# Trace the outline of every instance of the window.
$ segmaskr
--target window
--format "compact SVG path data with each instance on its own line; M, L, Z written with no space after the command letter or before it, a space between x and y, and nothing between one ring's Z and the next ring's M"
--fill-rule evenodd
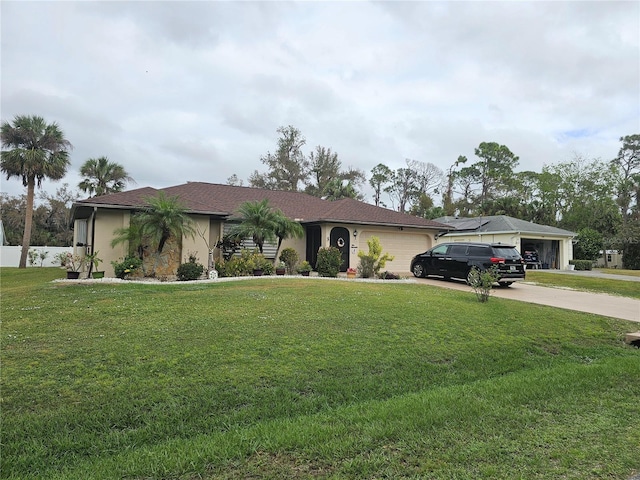
M87 219L82 219L80 220L76 220L75 224L76 238L76 246L85 246L87 243Z
M448 255L457 256L462 256L466 255L467 246L465 245L451 245L448 251Z
M491 256L491 251L488 247L478 246L470 246L469 249L469 256Z
M442 245L435 247L432 251L433 254L438 255L442 255L446 254L447 248L449 246L445 245Z

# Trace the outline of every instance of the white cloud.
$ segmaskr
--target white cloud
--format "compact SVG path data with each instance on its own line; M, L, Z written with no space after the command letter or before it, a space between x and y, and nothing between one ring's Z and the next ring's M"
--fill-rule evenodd
M614 158L621 136L640 132L640 78L639 3L633 2L341 2L2 2L2 120L10 120L15 114L38 114L59 123L75 147L67 182L78 184L77 169L89 157L105 156L124 165L141 186L161 187L192 179L223 183L233 172L246 181L252 170L264 170L259 158L276 147L277 127L292 124L307 137L307 153L317 145L331 147L347 165L369 172L378 162L399 169L407 158L432 162L446 170L460 154L471 157L481 141L496 141L507 145L521 160L521 169L540 170L543 164L567 160L575 151L591 158ZM0 191L22 194L20 181L3 181Z

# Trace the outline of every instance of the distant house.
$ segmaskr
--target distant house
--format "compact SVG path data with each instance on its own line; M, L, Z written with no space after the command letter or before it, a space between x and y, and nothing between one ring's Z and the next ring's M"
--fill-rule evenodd
M200 262L206 264L209 246L214 246L237 220L237 209L243 202L267 199L272 207L279 209L287 216L303 225L305 233L302 239L287 239L282 246L296 248L301 259L316 264L318 248L332 246L341 249L343 257L342 270L357 267L359 260L357 254L360 249L368 251L367 240L374 236L379 238L384 251L396 257L386 265L391 272L409 273L411 257L431 247L437 235L448 228L443 224L350 199L329 201L298 192L279 191L199 182L191 182L158 190L148 187L81 200L73 204L71 213L74 226L74 242L76 253L99 251L108 277L113 275L111 261L123 258L129 249L127 245L110 246L115 229L129 226L131 215L145 207L147 199L162 191L168 196L178 196L196 225L199 233L195 238L182 238L182 258L189 252L196 252ZM276 248L265 245L265 256L273 258ZM216 249L213 256L219 257L220 252Z
M479 241L489 243L502 243L514 245L521 253L528 250L537 250L541 268L562 269L567 269L569 260L573 260L573 240L577 233L558 228L534 223L503 215L472 218L442 217L434 220L447 225L451 228L446 234L438 236L437 243L456 241Z

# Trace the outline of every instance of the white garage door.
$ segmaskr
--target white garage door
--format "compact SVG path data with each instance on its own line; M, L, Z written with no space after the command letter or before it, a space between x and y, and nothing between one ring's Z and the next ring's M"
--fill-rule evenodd
M383 253L388 253L394 257L393 261L386 264L385 269L397 273L405 273L410 272L410 262L414 256L425 251L431 247L430 237L426 234L401 233L403 232L394 233L371 232L364 231L359 239L359 247L361 250L368 251L367 240L374 236L379 238Z

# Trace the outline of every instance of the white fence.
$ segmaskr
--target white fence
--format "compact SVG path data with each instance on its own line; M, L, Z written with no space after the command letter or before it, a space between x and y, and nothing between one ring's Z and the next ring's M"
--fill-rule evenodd
M56 259L56 255L60 253L73 253L73 247L59 247L33 246L28 249L33 250L39 253L44 252L48 252L42 264L43 267L60 266L60 262ZM0 246L0 266L5 267L18 267L21 253L21 246ZM27 257L27 267L36 266L41 266L41 259L38 257L35 264L31 265Z

